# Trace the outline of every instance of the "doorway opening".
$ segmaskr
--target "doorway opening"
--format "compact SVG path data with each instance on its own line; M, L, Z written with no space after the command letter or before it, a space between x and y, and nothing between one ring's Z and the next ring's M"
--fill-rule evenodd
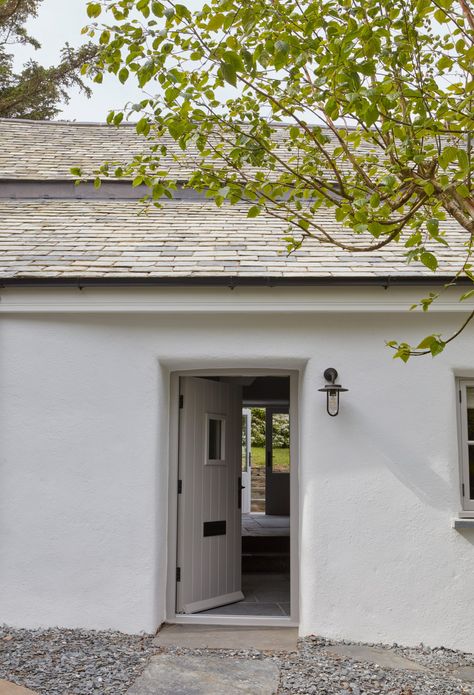
M179 419L177 531L177 564L175 602L176 615L206 620L237 617L250 619L289 620L292 615L290 485L292 470L290 375L204 376L179 376L180 414Z

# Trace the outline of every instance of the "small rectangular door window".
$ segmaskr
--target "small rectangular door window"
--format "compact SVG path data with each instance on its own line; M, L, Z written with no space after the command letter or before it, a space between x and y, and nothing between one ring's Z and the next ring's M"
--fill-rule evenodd
M207 430L207 435L206 440L207 444L206 457L206 465L225 464L225 417L211 414L206 414Z

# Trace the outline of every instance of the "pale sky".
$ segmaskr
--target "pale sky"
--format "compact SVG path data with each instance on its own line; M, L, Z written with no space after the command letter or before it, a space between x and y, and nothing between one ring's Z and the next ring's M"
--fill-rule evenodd
M77 46L85 41L85 37L80 34L81 28L89 22L86 12L87 0L43 0L37 18L31 20L28 25L29 32L41 42L42 48L36 52L30 47L15 47L14 52L17 59L17 69L21 66L23 60L33 57L45 66L57 63L60 55L60 51L65 42L69 42L72 46ZM113 76L104 76L103 85L93 85L94 95L89 99L77 89L70 90L70 102L64 108L58 119L85 121L105 121L109 109L122 107L128 101L136 102L143 98L138 87L129 81L124 86ZM193 8L201 4L196 0L187 0L187 7Z

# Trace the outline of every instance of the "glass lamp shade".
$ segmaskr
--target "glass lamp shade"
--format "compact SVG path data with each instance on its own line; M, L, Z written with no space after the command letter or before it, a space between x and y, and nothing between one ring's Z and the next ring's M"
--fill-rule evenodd
M338 415L339 411L339 394L342 392L346 392L349 390L345 388L338 384L330 384L318 390L326 393L327 399L327 411L330 416L334 417Z

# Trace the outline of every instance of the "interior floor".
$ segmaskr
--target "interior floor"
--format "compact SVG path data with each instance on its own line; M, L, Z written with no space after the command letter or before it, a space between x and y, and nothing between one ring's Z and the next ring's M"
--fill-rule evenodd
M258 572L256 573L246 573L242 575L242 589L245 598L241 601L201 612L201 614L262 616L290 616L290 573L272 573L266 574Z
M241 601L204 611L200 614L234 616L264 616L281 617L290 615L290 516L275 516L252 512L242 514L242 591L245 598Z

